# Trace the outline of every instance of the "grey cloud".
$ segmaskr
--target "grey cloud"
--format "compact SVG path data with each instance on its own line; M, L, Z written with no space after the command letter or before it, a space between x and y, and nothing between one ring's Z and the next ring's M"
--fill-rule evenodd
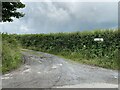
M15 20L15 22L11 23L2 24L3 27L4 25L4 32L19 33L40 33L59 32L64 32L79 31L96 29L101 28L99 29L105 28L109 28L116 27L117 25L118 13L117 8L117 3L100 3L96 2L82 3L78 2L70 3L72 2L67 3L63 2L41 2L37 3L30 2L28 3L24 3L26 4L26 8L23 10L22 11L26 13L25 17L22 18L18 20Z

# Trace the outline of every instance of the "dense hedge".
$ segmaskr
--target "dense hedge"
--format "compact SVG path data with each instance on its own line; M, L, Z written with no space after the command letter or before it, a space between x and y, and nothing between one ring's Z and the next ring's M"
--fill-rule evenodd
M116 29L116 31L108 30L103 31L99 30L95 31L87 32L89 31L84 32L66 33L59 33L53 34L55 33L47 34L30 34L18 35L17 38L18 39L20 40L24 48L28 48L41 51L53 53L55 54L63 52L75 53L79 53L79 54L81 57L89 60L90 59L102 59L107 60L104 62L110 62L111 65L113 62L114 66L117 59L118 61L118 48L120 48L120 40L119 33ZM94 38L103 38L104 40L103 42L95 41L94 42ZM69 53L64 53L65 56L65 54L67 55ZM101 63L103 62L101 61L100 61Z
M22 58L21 60L21 56L20 51L19 45L20 46L17 40L16 40L14 35L10 35L2 33L2 72L5 73L20 66Z

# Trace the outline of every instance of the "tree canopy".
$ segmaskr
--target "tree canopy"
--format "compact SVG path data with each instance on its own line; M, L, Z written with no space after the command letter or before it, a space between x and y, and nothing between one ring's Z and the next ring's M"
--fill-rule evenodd
M24 8L25 6L26 5L20 2L2 2L2 22L8 22L6 21L11 22L13 21L13 18L12 17L16 18L20 18L24 16L25 14L21 12L17 11L17 9Z

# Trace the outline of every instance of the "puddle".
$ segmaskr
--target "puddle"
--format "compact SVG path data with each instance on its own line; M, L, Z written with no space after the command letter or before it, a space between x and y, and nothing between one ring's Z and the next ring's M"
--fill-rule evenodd
M37 72L39 74L42 72Z
M6 79L12 79L12 77L4 77L0 78L5 80Z
M56 69L58 67L54 65L53 64L52 69Z
M22 74L27 73L28 73L32 70L30 68L25 70L22 72Z
M12 76L12 74L8 73L10 74L6 74L3 76Z
M64 64L58 64L56 65L62 66Z

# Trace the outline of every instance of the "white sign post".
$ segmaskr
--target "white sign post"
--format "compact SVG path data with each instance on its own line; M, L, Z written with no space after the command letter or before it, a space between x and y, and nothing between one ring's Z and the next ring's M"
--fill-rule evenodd
M102 38L94 38L94 41L102 41L103 43L104 39Z

